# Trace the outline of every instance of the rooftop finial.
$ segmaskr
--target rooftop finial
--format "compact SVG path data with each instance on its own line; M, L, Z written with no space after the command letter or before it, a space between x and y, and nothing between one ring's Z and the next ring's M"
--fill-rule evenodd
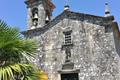
M70 8L68 4L68 0L65 0L64 12L65 11L69 11L69 7Z
M110 15L109 5L107 1L105 4L105 17L111 16Z

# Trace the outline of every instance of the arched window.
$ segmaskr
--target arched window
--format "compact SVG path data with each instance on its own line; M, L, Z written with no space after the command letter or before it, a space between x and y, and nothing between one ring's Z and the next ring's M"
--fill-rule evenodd
M38 8L33 8L32 10L32 14L33 18L38 18Z
M38 26L38 8L33 8L32 11L32 17L33 25L34 27Z
M50 20L50 14L48 10L46 10L46 16L45 23L47 24Z

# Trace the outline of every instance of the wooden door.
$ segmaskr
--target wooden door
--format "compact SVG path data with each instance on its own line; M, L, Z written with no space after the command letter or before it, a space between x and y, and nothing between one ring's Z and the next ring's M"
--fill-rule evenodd
M78 77L78 73L72 73L68 74L61 74L61 80L79 80Z

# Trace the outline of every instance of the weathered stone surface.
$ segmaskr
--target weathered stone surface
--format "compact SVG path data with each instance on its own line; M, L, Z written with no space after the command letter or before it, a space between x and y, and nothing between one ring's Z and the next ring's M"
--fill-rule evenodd
M79 75L79 80L120 80L120 37L118 29L118 26L116 22L113 22L114 18L113 16L104 17L96 16L88 14L78 13L69 11L65 11L59 15L49 23L45 24L45 19L47 15L46 16L47 9L50 13L48 14L52 14L52 12L46 3L47 0L32 0L34 1L32 4L27 0L28 16L28 30L23 32L24 36L30 39L35 39L35 40L38 44L39 48L38 49L38 54L35 59L30 58L31 61L37 66L41 69L48 73L48 76L49 80L61 80L60 75L60 74L65 73L78 73ZM66 59L65 49L63 47L65 39L65 36L63 32L67 30L65 29L69 29L72 30L71 36L72 38L72 44L70 48L71 50L71 54L70 63L73 63L71 64L67 64L65 63ZM34 8L38 8L38 15L39 13L38 20L38 25L35 29L31 29L31 28L33 24L31 14L32 16L31 10Z
M46 1L48 0L39 0L33 1L35 0L32 1L28 0L24 2L27 4L28 15L27 16L28 19L27 22L27 28L28 30L32 29L33 25L34 27L33 22L33 14L32 10L35 8L39 9L38 10L38 24L39 25L35 26L35 28L39 28L44 26L46 23L45 24L46 18L48 15L49 17L50 18L52 14L52 10L51 9L47 4ZM53 4L52 3L52 5L53 5Z
M120 80L120 59L117 51L115 46L120 46L116 44L115 43L116 38L114 38L114 32L112 27L110 24L111 29L109 32L105 32L105 28L106 29L104 25L94 24L94 20L92 19L88 21L88 18L83 18L85 19L80 20L78 16L73 19L70 17L62 19L61 19L61 20L48 30L41 34L41 32L37 31L33 33L28 34L29 37L35 39L37 42L38 40L39 46L40 46L38 50L39 50L38 56L36 58L34 62L35 63L41 68L47 72L49 77L49 80L60 80L60 75L58 71L62 70L62 65L64 64L65 60L65 51L61 49L64 41L64 36L63 32L67 27L71 28L72 32L72 41L74 45L71 52L72 56L71 59L74 64L74 69L80 69L79 76L79 80ZM98 22L100 22L99 19Z

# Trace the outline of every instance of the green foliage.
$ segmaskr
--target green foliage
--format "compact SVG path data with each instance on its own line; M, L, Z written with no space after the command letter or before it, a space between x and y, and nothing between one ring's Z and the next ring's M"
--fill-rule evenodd
M15 77L20 75L20 76L24 78L24 76L28 74L29 72L28 71L33 69L31 65L25 64L12 64L14 65L9 65L2 67L0 67L0 80L15 80Z
M32 40L27 40L23 38L19 32L19 30L18 29L9 27L7 24L2 21L0 21L0 80L15 80L15 77L22 77L23 79L24 80L35 80L34 78L36 77L35 74L36 73L34 68L27 62L27 58L30 57L34 57L37 49L36 43ZM26 62L23 64L21 63Z
M21 36L18 30L19 29L8 27L4 22L0 21L0 58L2 61L17 62L21 61L21 57L25 57L25 55L30 56L34 56L35 54L36 49L37 47L34 42L35 41L28 40L24 40Z

